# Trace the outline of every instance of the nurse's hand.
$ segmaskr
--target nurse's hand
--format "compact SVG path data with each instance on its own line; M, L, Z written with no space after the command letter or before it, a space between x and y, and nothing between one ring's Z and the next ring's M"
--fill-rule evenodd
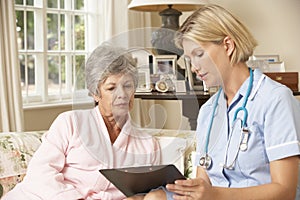
M214 199L212 190L212 186L203 179L201 178L196 178L194 179L181 180L177 180L176 179L175 184L168 184L166 187L168 190L175 193L174 197L173 195L174 200L187 200L194 199L205 200Z

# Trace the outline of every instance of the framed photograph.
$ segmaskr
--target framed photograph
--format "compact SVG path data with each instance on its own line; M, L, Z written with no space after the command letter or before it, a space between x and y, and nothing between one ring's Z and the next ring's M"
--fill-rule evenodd
M197 77L195 73L192 73L191 68L191 63L189 59L184 58L184 61L187 75L186 75L189 85L188 83L190 90L199 90L204 91L205 87L204 89L204 82Z
M250 68L254 69L258 68L259 69L263 72L268 72L269 70L269 62L266 60L248 60L247 63L248 67L252 67Z
M134 59L135 59L137 68L151 67L149 66L150 64L149 59L152 55L150 51L148 49L142 48L132 48L130 51L131 54Z
M285 67L284 62L273 62L269 63L268 73L269 72L285 72Z
M186 82L183 80L176 80L175 82L174 80L175 90L177 93L185 93L186 91Z
M149 68L138 68L138 85L136 91L137 92L151 92L150 72Z
M157 55L153 56L153 73L156 74L172 74L176 75L177 69L177 55Z
M254 60L265 60L269 62L269 63L274 62L279 62L280 60L279 55L253 55L251 59Z

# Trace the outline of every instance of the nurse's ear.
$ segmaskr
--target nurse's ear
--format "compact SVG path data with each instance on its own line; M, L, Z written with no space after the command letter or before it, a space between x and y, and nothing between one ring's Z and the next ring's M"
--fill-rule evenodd
M223 44L226 51L227 56L229 56L229 58L232 54L235 48L235 44L233 40L232 41L231 37L227 36L223 39Z

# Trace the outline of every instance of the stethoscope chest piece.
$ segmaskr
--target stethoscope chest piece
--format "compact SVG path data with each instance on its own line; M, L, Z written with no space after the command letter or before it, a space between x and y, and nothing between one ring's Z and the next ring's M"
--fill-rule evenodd
M206 155L201 157L199 161L199 165L204 168L207 169L209 169L211 167L212 161L211 157L206 154Z
M240 146L240 150L242 151L246 151L248 148L248 144L249 132L248 128L243 128L242 132L243 136Z
M248 147L247 144L243 143L240 145L240 150L242 151L246 151Z

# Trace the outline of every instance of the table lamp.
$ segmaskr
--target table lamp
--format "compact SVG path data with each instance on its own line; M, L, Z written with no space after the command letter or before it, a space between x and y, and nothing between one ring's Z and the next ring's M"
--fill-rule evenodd
M166 55L173 54L182 55L182 51L175 46L174 41L174 36L175 32L179 27L179 18L182 13L180 11L192 11L197 9L204 4L208 2L204 0L132 0L128 6L129 9L132 10L147 12L159 12L159 14L162 18L162 24L161 28L157 30L152 33L152 38L151 42L158 55Z

